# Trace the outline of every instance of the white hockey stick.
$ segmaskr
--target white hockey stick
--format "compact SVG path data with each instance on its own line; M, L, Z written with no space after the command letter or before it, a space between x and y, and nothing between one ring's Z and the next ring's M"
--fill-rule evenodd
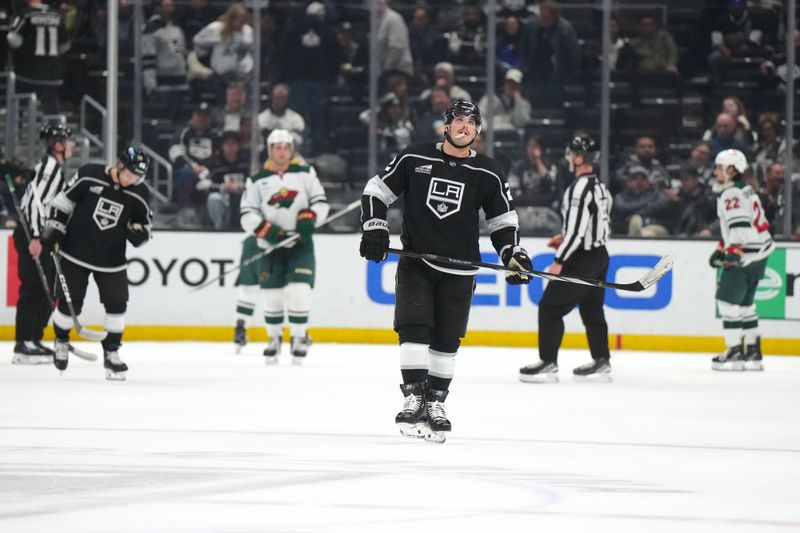
M244 267L249 265L268 255L277 249L285 247L295 242L300 239L300 234L294 234L274 245L246 259L236 266L192 289L193 292L209 286L228 275L237 271ZM361 204L360 197L334 214L329 216L323 221L317 225L317 228L322 227L340 218L358 208Z

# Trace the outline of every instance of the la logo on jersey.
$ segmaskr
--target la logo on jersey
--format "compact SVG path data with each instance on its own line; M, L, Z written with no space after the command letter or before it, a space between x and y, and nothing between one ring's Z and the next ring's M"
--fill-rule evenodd
M429 208L439 219L443 219L458 212L461 206L465 184L445 179L433 177L430 182L426 203Z
M99 229L104 231L115 227L117 224L124 208L125 207L121 204L102 197L98 199L93 215L93 218Z

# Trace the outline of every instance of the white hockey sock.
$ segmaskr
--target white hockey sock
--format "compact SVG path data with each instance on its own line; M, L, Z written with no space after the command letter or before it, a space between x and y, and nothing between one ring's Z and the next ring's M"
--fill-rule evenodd
M400 364L401 370L428 370L428 345L408 342L400 344Z
M755 344L759 335L758 326L758 317L755 304L748 306L742 307L742 326L745 345L751 345Z
M238 289L236 312L236 320L243 320L247 325L254 313L260 288L256 285L240 285Z
M307 335L308 323L311 305L312 287L307 283L289 283L286 287L286 291L288 314L290 329L290 335L293 337L304 337Z
M733 304L719 300L717 300L718 308L723 321L723 328L726 346L729 348L740 345L743 333L742 324L742 306Z
M124 332L125 324L125 314L114 314L106 313L105 318L105 330L110 333L118 333L120 334Z
M429 375L435 377L445 379L453 379L454 376L456 353L447 353L429 349L428 353L430 357L429 362Z
M262 289L264 305L264 316L266 325L267 335L269 338L282 337L284 318L284 288L278 289Z
M70 331L73 327L73 322L71 316L67 315L63 313L57 308L53 311L53 322L59 329Z

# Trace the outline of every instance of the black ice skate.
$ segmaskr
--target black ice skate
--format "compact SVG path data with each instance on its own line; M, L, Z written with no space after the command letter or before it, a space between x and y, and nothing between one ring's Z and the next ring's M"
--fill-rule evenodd
M444 403L449 391L443 390L428 389L426 393L426 407L427 425L430 431L424 436L427 441L440 444L445 442L447 433L451 431L451 423L448 419L444 407Z
M395 416L395 422L398 426L402 435L414 438L424 438L428 431L426 423L426 415L425 392L423 383L415 382L417 383L401 384L400 387L405 398L402 410Z
M128 369L127 365L119 358L118 352L116 350L112 351L104 351L104 366L106 373L106 380L124 381L126 378L126 373Z
M293 356L293 365L302 365L305 360L309 347L312 343L310 338L307 335L303 337L291 337L291 352Z
M58 370L62 372L66 369L68 365L69 347L69 342L65 341L55 340L53 361L55 366Z
M608 358L601 358L599 359L593 359L592 362L579 366L573 370L574 378L577 381L611 382L611 366Z
M236 346L236 354L239 354L243 348L247 343L247 335L245 325L245 321L241 319L238 319L235 326L234 335L234 342Z
M37 341L26 341L16 343L14 349L14 354L12 360L12 364L34 365L50 363L54 354L53 350L51 350L37 343Z
M558 367L555 363L542 361L541 360L536 363L520 368L519 375L519 381L533 383L558 383Z
M265 364L270 365L274 365L278 363L278 356L280 352L281 348L281 337L277 336L278 337L270 337L268 341L267 346L264 350L263 353Z
M764 371L763 360L763 356L761 350L761 338L759 335L756 339L756 343L751 345L746 345L745 349L744 358L745 370L752 371Z
M718 371L745 371L745 356L741 345L737 345L732 347L727 348L725 352L717 356L712 359L712 369Z

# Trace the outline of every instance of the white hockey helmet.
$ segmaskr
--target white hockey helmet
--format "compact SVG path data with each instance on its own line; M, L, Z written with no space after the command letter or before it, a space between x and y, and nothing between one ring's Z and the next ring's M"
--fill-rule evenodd
M748 167L748 163L746 157L741 151L734 149L729 149L719 152L715 159L714 164L720 166L726 170L729 166L733 166L739 174L744 174Z
M289 144L293 151L294 148L293 145L293 137L291 133L287 130L283 129L274 129L269 135L267 139L267 145L269 149L273 144L285 143Z

